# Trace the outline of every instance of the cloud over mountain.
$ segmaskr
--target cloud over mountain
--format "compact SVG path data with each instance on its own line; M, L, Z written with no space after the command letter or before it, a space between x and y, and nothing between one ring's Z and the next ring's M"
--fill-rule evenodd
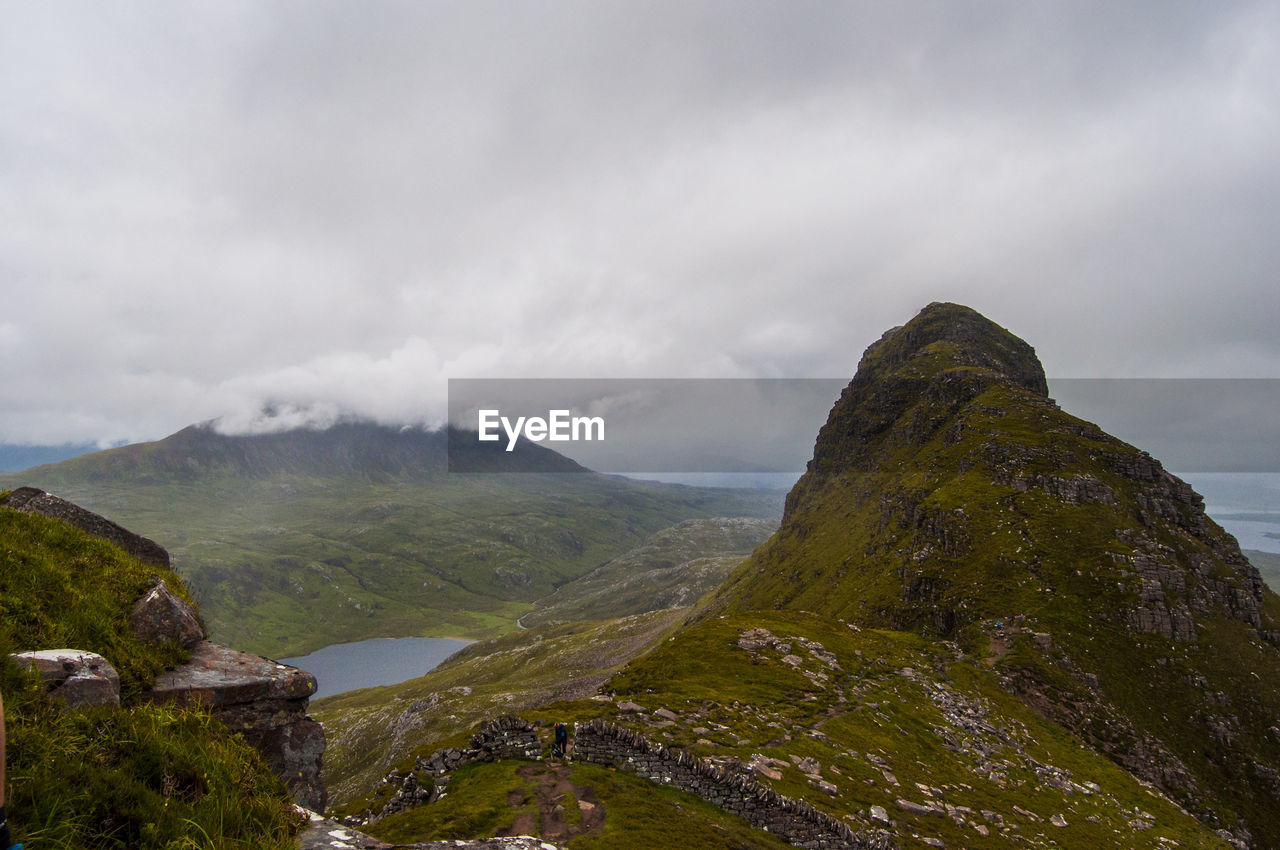
M210 417L250 429L266 408L320 421L346 410L388 422L440 419L447 376L845 376L867 342L917 304L960 299L1035 337L1051 376L1274 376L1280 363L1272 271L1280 257L1266 225L1276 217L1280 18L1272 4L998 4L977 9L940 3L807 5L708 2L655 12L640 5L377 2L135 8L114 4L10 5L0 43L0 174L5 232L0 238L0 440L45 442L152 438Z

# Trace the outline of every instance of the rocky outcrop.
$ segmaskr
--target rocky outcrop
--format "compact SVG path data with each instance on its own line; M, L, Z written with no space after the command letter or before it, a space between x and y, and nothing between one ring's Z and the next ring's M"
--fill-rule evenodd
M106 659L95 653L74 649L50 649L17 653L9 656L17 664L35 670L41 677L49 689L48 698L70 709L75 709L101 705L120 706L120 682L118 673Z
M142 563L170 569L169 553L155 541L134 533L99 515L70 502L34 487L21 487L11 492L0 502L1 506L27 513L38 514L63 520L91 535L112 543Z
M320 771L325 742L323 726L306 716L309 699L317 684L312 674L265 659L202 641L194 648L190 662L159 676L153 689L141 695L141 700L207 708L234 732L239 732L260 752L273 771L284 780L300 804L322 811L327 799ZM69 709L121 704L119 675L110 663L99 654L73 649L52 649L11 654L12 661L37 671L49 688L48 699Z
M275 773L285 781L299 803L313 810L323 810L327 797L320 773L325 741L324 728L305 714L317 684L314 675L267 659L206 642L197 609L176 595L159 575L154 584L134 605L128 617L130 627L141 640L158 643L171 642L191 650L190 661L158 676L153 689L141 695L141 699L178 705L205 707L258 750ZM103 657L77 650L43 650L22 654L17 658L36 668L53 685L49 696L71 708L107 703L119 705L119 676ZM117 546L142 563L170 570L170 557L163 547L75 504L35 488L24 487L7 494L0 506L59 519Z
M1261 610L1264 586L1260 575L1235 546L1218 537L1204 533L1203 541L1211 545L1213 554L1195 553L1186 558L1190 567L1185 566L1179 552L1139 530L1120 529L1117 538L1135 551L1132 555L1113 554L1122 575L1138 583L1137 605L1129 612L1129 625L1136 630L1153 633L1181 641L1196 641L1194 614L1223 614L1247 624L1263 639L1274 644L1280 642L1275 630L1264 628ZM1205 515L1189 510L1185 522L1195 529Z
M844 390L819 433L807 474L787 496L784 526L811 493L819 489L829 477L851 468L874 470L878 453L867 449L886 440L892 444L916 442L929 435L955 411L996 382L1008 382L1051 405L1043 369L1030 345L971 309L953 304L931 303L907 325L891 330L864 352L853 380ZM945 358L949 365L966 367L937 372L929 361ZM913 415L909 411L922 399L930 404Z
M134 605L129 617L129 624L134 633L144 640L155 642L172 641L189 650L206 638L195 609L191 605L174 594L163 579L158 579L156 584Z
M323 727L306 715L309 699L316 689L315 675L266 659L203 641L193 648L190 661L175 670L161 674L144 699L177 705L205 707L262 753L270 768L285 781L297 801L308 809L323 811L327 798L320 771L325 739Z

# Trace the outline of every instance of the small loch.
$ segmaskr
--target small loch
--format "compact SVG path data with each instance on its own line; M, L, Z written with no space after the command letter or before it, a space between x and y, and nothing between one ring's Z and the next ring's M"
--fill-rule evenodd
M471 641L461 639L408 637L404 638L381 638L327 646L306 656L275 659L280 663L296 667L314 674L317 678L316 698L330 696L355 689L395 684L424 675Z

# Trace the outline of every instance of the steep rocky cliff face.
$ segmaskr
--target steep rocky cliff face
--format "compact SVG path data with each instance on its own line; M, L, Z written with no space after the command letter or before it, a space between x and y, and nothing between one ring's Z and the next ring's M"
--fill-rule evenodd
M1165 789L1204 822L1258 847L1280 845L1280 604L1232 539L1204 514L1202 499L1149 455L1062 411L1048 395L1043 371L1030 346L973 311L955 304L934 304L869 347L817 439L809 468L788 498L783 526L721 589L714 608L734 612L768 609L811 611L865 626L884 627L950 639L1000 672L1005 686L1137 775Z

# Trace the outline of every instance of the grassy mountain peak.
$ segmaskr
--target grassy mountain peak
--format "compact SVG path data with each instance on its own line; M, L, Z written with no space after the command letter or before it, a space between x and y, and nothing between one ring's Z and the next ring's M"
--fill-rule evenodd
M720 589L711 611L795 610L952 640L999 671L1009 687L1142 778L1162 787L1208 824L1253 835L1264 846L1280 846L1280 737L1270 730L1280 709L1280 603L1230 537L1204 514L1202 499L1149 455L1064 412L1047 396L1042 370L1030 346L968 308L936 303L871 346L817 438L813 462L788 497L783 526Z

